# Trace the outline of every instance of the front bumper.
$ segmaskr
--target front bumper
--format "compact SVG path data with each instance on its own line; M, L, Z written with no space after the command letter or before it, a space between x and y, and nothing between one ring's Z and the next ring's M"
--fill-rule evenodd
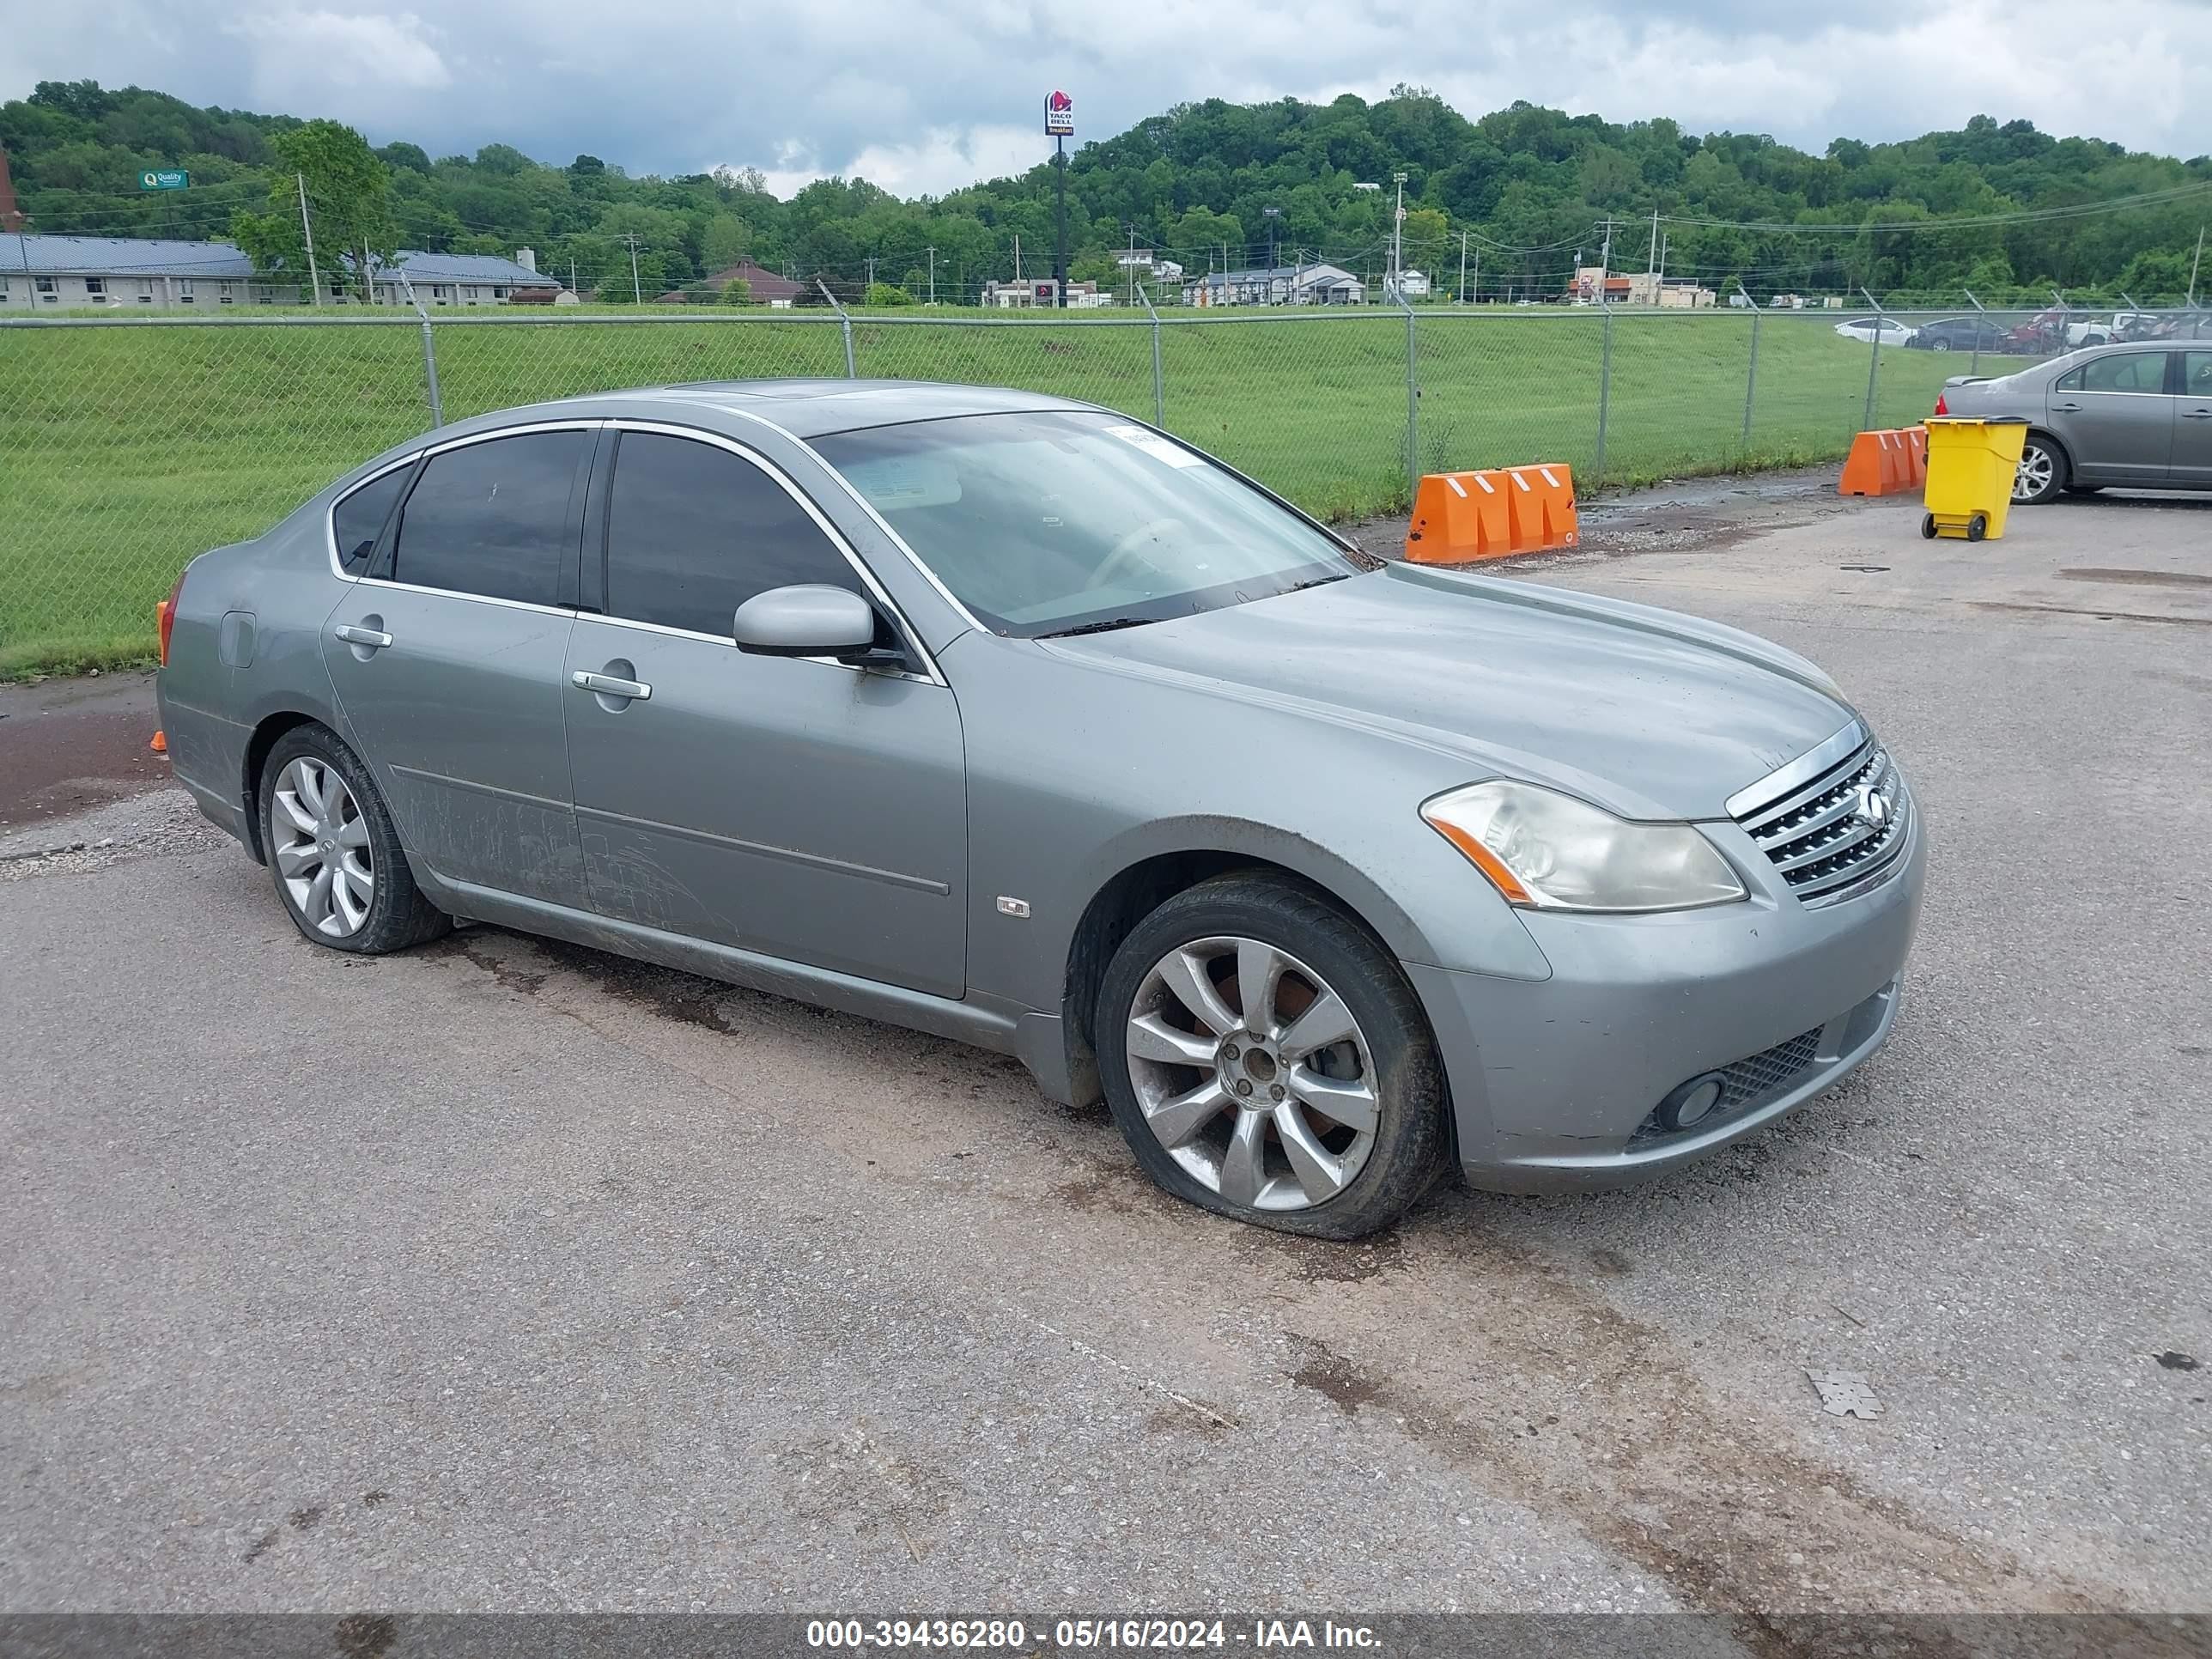
M1450 1086L1460 1158L1471 1185L1494 1191L1534 1194L1613 1186L1681 1166L1778 1117L1825 1090L1878 1049L1893 1028L1923 893L1926 845L1917 811L1908 827L1912 841L1888 879L1863 896L1823 908L1807 908L1761 871L1765 859L1732 824L1704 826L1747 877L1753 896L1743 902L1658 915L1595 916L1524 912L1523 920L1553 969L1547 981L1511 980L1409 963L1408 971L1430 1016ZM1651 1121L1655 1108L1680 1083L1743 1063L1723 1109L1694 1127L1667 1134Z

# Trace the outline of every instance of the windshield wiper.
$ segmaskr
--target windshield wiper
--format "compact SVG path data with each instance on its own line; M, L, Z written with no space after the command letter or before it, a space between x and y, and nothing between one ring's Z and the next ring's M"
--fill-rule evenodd
M1349 579L1350 572L1332 574L1311 579L1294 584L1282 591L1285 592L1292 592L1336 581Z
M1161 619L1153 617L1121 617L1091 622L1066 629L1049 632L1037 636L1042 638L1062 638L1097 633L1148 623Z

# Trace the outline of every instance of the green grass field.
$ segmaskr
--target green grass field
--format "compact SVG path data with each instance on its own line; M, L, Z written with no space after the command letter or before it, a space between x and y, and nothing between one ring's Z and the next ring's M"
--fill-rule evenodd
M193 553L258 533L345 469L428 426L420 328L408 319L358 324L305 323L289 312L273 326L246 315L203 326L0 327L0 675L68 671L141 659L153 649L153 608ZM1870 353L1816 313L1762 319L1751 439L1742 437L1751 320L1735 313L1615 316L1604 475L1595 477L1603 321L1596 312L1422 313L1416 325L1419 454L1423 471L1552 460L1575 467L1579 487L1840 458L1861 422ZM1404 314L1376 311L1228 320L1170 313L1160 333L1166 425L1320 514L1337 519L1402 509L1408 498ZM434 327L439 376L447 420L549 397L667 380L843 374L843 344L836 319L752 314L734 317L441 319ZM1018 320L982 326L856 317L855 354L861 375L1005 384L1085 398L1150 419L1153 412L1152 330L1125 313L1112 319ZM1882 353L1875 424L1900 425L1926 415L1944 375L1966 367L1953 357L1888 349Z

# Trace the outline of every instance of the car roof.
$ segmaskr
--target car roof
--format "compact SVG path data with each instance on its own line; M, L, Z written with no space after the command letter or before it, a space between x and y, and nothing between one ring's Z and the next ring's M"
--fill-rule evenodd
M559 404L542 404L501 411L491 422L542 417L549 410L589 404L598 416L618 416L627 404L631 413L666 415L671 404L723 410L762 417L801 440L842 432L962 416L1035 410L1080 410L1091 407L1073 400L1006 388L915 381L823 378L709 381L657 386L583 395Z

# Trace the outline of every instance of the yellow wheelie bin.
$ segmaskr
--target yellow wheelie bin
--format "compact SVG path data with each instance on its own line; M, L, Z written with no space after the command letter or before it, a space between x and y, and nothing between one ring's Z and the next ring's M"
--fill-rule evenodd
M2027 420L2017 416L1987 419L1958 416L1935 416L1926 419L1927 445L1923 536L1978 541L2002 538L2027 428Z

